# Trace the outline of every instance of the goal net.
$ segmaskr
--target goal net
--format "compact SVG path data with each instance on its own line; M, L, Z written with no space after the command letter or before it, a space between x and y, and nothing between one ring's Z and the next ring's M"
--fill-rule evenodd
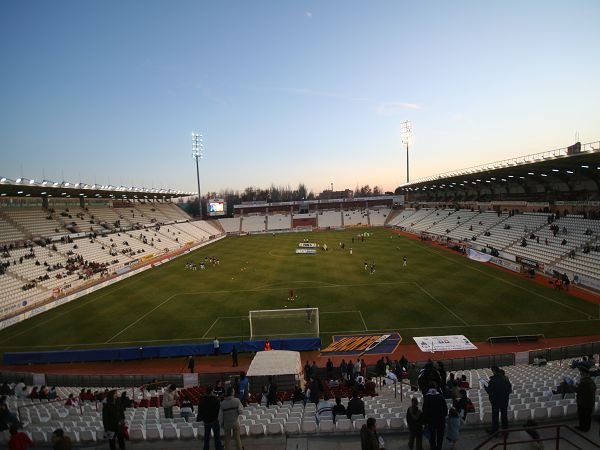
M281 337L304 337L319 336L319 308L289 308L287 309L265 310L257 310L249 311L250 335L250 339Z

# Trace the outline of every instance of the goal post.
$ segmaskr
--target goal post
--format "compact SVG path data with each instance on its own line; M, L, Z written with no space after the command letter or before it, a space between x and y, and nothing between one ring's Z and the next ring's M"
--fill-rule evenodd
M288 308L284 309L264 310L249 310L250 339L288 337L318 337L320 333L319 314L319 308Z

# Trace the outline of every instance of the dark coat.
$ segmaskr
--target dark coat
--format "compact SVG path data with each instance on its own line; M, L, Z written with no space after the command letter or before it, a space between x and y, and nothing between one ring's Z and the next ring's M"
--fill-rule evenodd
M358 398L353 398L349 401L348 406L346 409L346 413L348 418L351 418L352 415L365 415L365 408L364 403L361 398L356 397Z
M490 378L488 386L485 388L489 396L489 399L492 404L503 405L508 404L510 394L512 391L512 386L509 380L504 374L500 373L496 373Z
M423 403L423 409L424 423L436 426L437 427L443 427L445 423L445 419L448 414L447 404L441 393L431 390L424 396Z
M591 377L587 376L581 378L580 382L577 387L577 403L578 407L585 408L591 408L593 409L595 401L596 385L594 381Z
M115 433L119 431L119 421L121 420L121 416L120 411L118 405L112 402L109 402L104 404L102 411L102 416L103 426L105 431L115 432Z
M409 407L406 415L406 419L409 429L412 434L419 435L423 432L424 418L423 412L420 409L416 408L416 412L413 412L413 408Z
M200 422L210 423L218 420L220 405L219 399L215 396L211 395L204 395L200 400L198 406L198 410L197 421Z

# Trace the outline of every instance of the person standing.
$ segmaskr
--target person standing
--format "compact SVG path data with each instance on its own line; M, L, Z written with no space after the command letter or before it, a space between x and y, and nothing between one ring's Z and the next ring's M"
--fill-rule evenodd
M423 409L424 423L427 428L429 435L429 441L431 450L441 450L443 445L443 440L445 428L446 417L448 413L447 405L435 382L431 382L428 390L424 397L423 404Z
M213 395L212 387L207 387L207 393L200 400L198 407L198 412L197 421L204 423L204 441L203 450L210 450L210 442L211 430L214 434L215 450L224 450L221 443L219 419L220 403L217 397Z
M193 404L189 397L185 395L181 403L180 408L180 413L181 417L185 419L186 423L187 422L189 421L189 417L193 414L194 410Z
M64 435L63 429L59 428L52 433L52 438L51 442L54 450L72 450L72 443L69 437Z
M451 450L456 450L456 442L458 441L460 429L461 420L459 416L458 411L453 407L451 407L447 419L447 427L446 425L447 433L447 439L449 442Z
M344 358L341 362L340 365L339 369L340 367L341 376L343 380L347 380L347 365Z
M334 376L333 371L334 367L333 363L329 357L326 364L326 368L327 378L329 380L334 379Z
M36 446L26 433L18 431L18 425L11 425L9 428L10 437L8 442L8 446L9 450L26 450Z
M244 371L240 372L239 388L238 397L240 401L244 406L248 406L249 392L249 380Z
M120 425L125 418L121 416L120 411L116 403L115 398L116 391L113 390L108 392L105 403L103 404L102 415L102 419L104 430L108 439L110 450L116 450L116 441L118 441L120 450L125 450L125 442Z
M512 385L505 375L503 370L496 366L491 367L493 374L490 378L489 382L485 389L488 394L492 409L492 429L487 431L491 434L496 432L499 427L499 414L501 417L501 423L502 429L508 429L508 415L507 411L508 407L510 393L512 392Z
M585 432L590 431L592 416L594 409L596 390L596 386L595 381L591 378L589 368L580 364L579 368L581 376L579 384L577 386L577 411L579 424L576 428L577 430Z
M407 265L407 260L406 256L404 256L403 261L403 267L406 267Z
M376 428L376 419L372 418L368 418L366 424L363 425L360 431L361 443L361 450L383 450L383 440L378 434Z
M173 418L173 407L175 406L178 396L175 385L171 384L163 393L163 405L165 418Z
M189 356L188 361L188 362L187 366L190 372L190 373L194 373L195 364L195 360L194 360L193 356Z
M273 380L273 376L269 376L268 378L267 391L267 407L271 406L272 405L277 405L277 389L278 389L276 384Z
M221 403L219 414L219 422L222 426L224 430L224 444L225 450L229 450L229 441L232 433L236 446L236 450L242 450L240 435L239 415L243 413L243 406L239 399L235 397L235 392L232 386L227 388L226 396Z
M236 344L234 344L232 348L231 354L232 360L232 367L238 367L238 350Z
M406 418L409 430L409 441L408 445L410 450L414 450L416 441L416 450L423 450L422 444L423 424L424 422L423 413L418 406L419 401L416 397L412 397L410 406L407 411Z
M219 355L220 345L220 343L217 337L215 337L213 341L214 356L215 355Z

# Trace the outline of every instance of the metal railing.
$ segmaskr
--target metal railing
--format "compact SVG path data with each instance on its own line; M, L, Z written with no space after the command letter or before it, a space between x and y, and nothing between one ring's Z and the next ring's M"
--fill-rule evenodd
M558 450L560 447L560 441L565 442L577 449L586 449L596 448L600 449L600 444L594 442L570 426L565 424L558 424L554 425L536 426L531 427L515 428L504 430L499 430L490 436L484 441L472 450L487 449L492 449L501 448L505 450L510 446L515 445L529 443L554 442L554 448ZM542 429L555 429L554 437L522 439L511 441L509 439L510 433L544 430ZM564 430L570 431L579 439L585 441L585 446L581 447L572 441L569 437L564 435ZM500 437L503 441L492 444L491 441Z

